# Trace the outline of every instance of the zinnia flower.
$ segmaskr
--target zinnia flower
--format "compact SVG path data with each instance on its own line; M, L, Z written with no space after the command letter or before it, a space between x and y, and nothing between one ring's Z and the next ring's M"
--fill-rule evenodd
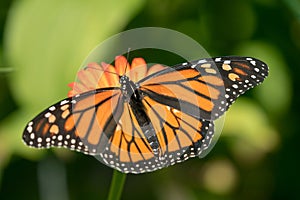
M120 87L119 78L118 74L121 76L125 74L134 82L136 82L149 75L153 73L161 70L165 68L164 66L158 64L154 65L148 69L145 60L142 58L134 58L130 65L127 60L124 56L117 56L115 59L115 66L108 64L103 62L100 64L93 62L88 64L84 69L80 70L77 74L78 78L78 82L73 82L67 85L72 88L68 93L68 97L71 97L81 93L100 88L111 87Z

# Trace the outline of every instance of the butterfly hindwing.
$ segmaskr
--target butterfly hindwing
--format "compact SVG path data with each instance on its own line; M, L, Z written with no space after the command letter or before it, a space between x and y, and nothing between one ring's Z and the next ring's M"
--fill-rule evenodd
M143 98L143 103L149 116L156 133L160 146L162 153L162 157L166 159L166 163L171 164L182 161L184 158L196 156L200 155L209 145L211 141L213 134L214 127L213 126L213 122L206 120L202 119L200 120L181 111L171 107L160 103L148 97Z
M96 157L103 161L106 164L125 173L141 173L154 171L183 161L191 157L199 156L204 151L208 148L212 138L214 130L214 126L213 122L205 120L199 120L180 111L156 102L148 97L145 97L142 102L154 128L158 140L161 153L160 157L155 157L151 148L146 138L138 124L138 120L133 114L133 112L129 105L125 103L123 115L121 117L115 132L106 145L105 151Z

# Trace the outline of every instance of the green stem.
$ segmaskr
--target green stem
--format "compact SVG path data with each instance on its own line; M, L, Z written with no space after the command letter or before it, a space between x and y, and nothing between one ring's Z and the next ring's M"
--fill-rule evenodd
M109 193L108 200L119 200L121 197L122 192L123 188L126 178L126 174L120 172L116 170L114 170L111 184Z

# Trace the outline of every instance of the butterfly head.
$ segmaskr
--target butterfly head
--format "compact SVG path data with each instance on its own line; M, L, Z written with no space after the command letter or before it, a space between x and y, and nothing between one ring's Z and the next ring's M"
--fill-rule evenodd
M124 75L120 76L119 80L120 86L121 84L120 88L124 97L125 97L125 101L129 102L131 97L136 98L137 98L137 93L136 95L135 91L137 87L134 83L134 82L130 80L128 76Z

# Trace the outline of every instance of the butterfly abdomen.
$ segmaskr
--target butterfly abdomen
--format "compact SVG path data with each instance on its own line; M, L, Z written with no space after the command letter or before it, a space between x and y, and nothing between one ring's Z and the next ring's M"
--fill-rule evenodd
M144 106L142 102L142 96L135 83L133 83L127 76L123 76L120 78L121 90L126 102L129 104L133 113L132 113L135 117L146 139L150 146L152 151L155 156L160 157L160 149L159 142L157 138L155 130L148 115L147 114Z

